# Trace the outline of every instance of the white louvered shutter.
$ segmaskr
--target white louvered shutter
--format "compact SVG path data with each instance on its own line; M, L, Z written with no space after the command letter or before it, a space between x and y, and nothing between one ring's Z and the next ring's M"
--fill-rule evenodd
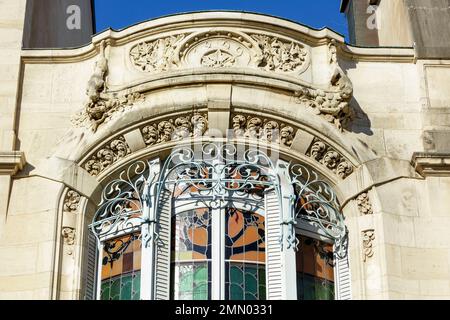
M156 228L159 235L159 239L155 246L156 252L155 275L155 300L166 300L170 299L170 248L171 234L170 236L171 228L171 193L167 190L163 190L160 197L159 212L157 213L158 221Z
M338 300L349 300L352 298L351 285L351 277L349 265L348 255L343 258L336 257L336 266L335 264L336 272L336 291Z
M95 300L97 288L96 289L97 277L98 249L97 248L97 239L89 228L87 231L87 244L85 257L84 270L84 286L85 290L84 299L87 300Z
M283 283L282 260L282 254L280 241L281 235L281 216L280 207L277 194L273 189L266 194L265 201L266 225L266 281L267 299L272 300L283 299Z

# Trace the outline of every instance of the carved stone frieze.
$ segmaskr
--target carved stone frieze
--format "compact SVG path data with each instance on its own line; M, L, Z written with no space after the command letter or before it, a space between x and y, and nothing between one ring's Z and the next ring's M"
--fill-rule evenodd
M232 127L235 137L247 137L256 139L260 139L271 142L280 143L286 146L291 146L296 132L294 128L286 124L278 122L274 120L240 114L238 114L233 116L232 121Z
M208 127L207 115L195 114L194 115L178 116L180 117L163 120L159 122L146 125L141 130L146 145L153 145L169 141L176 141L191 137L200 137L204 135Z
M348 175L352 173L354 169L353 165L342 155L324 142L316 138L315 138L309 148L307 155L337 174L340 178L345 179Z
M207 67L211 68L244 67L274 72L299 74L305 70L309 63L309 53L302 44L291 40L286 40L276 37L260 34L248 34L232 29L211 29L187 35L182 34L139 43L130 49L130 57L133 65L140 71L156 73L178 68L184 68Z
M363 215L373 214L373 211L372 206L370 201L368 192L363 192L356 198L356 202L358 207L359 212Z
M127 155L131 153L131 151L125 140L123 136L121 136L113 140L103 147L93 155L91 157L83 166L92 176L96 176L111 165Z
M364 262L365 262L374 255L373 246L373 242L375 239L374 229L370 229L362 231L363 249L363 256Z

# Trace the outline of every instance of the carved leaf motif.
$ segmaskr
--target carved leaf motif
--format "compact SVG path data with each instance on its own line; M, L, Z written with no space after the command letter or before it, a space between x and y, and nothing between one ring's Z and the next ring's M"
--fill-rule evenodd
M176 47L185 36L184 34L179 34L179 35L163 38L147 42L140 43L132 48L130 52L130 56L133 64L141 70L147 72L160 72L170 70L175 64L174 56Z
M147 125L149 126L145 126L142 130L142 132L145 144L148 145L152 145L157 143L159 139L159 133L157 128L153 125Z
M75 229L70 227L63 227L61 231L61 236L62 234L64 244L67 248L66 247L66 252L68 255L72 255L73 253L73 247L75 243Z
M258 67L262 68L268 71L291 72L295 71L301 67L306 61L307 53L298 43L281 40L275 37L271 37L264 35L252 35L252 38L257 42L262 54Z
M295 129L290 126L285 126L281 129L280 133L281 139L281 143L287 146L291 146L293 142L295 135Z
M195 114L191 116L183 116L172 119L164 120L158 123L155 123L145 126L141 129L146 145L151 145L171 141L176 141L191 137L200 137L207 131L208 123L205 115Z
M129 154L131 152L128 145L127 145L123 136L120 137L110 142L110 143L100 150L88 160L84 166L87 171L93 176L97 176L101 172L115 162Z
M312 145L310 155L311 153L311 157L318 161L322 158L322 156L325 151L327 147L322 141L317 141Z
M73 190L71 190L67 192L67 193L64 200L63 211L66 212L70 213L75 212L78 210L78 206L81 198L80 194Z
M373 248L373 241L375 238L374 229L370 229L368 230L362 231L363 242L363 246L364 262L365 262L370 258L372 257L374 253Z
M343 179L349 175L353 172L353 167L348 161L344 160L338 165L338 166L336 171L337 175Z
M344 179L353 172L353 165L338 152L326 144L322 140L315 139L312 143L307 154L312 158L318 162L324 165L329 169L336 173L340 178Z
M331 150L327 151L321 161L321 163L325 164L329 169L335 169L340 159L340 155L339 153L335 151L330 149Z
M247 137L255 139L262 139L271 142L281 143L287 146L291 146L295 135L295 129L284 124L281 124L274 120L262 119L258 117L246 117L239 113L232 118L232 125L235 137Z
M363 192L365 193L361 193L356 199L357 205L359 210L361 214L365 215L369 214L373 214L372 206L370 202L369 196L367 192Z

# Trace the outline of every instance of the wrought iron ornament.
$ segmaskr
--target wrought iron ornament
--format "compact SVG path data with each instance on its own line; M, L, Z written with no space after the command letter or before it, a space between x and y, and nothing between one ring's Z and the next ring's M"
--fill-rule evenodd
M261 150L255 149L240 150L235 144L211 142L200 146L202 147L186 145L175 148L159 171L159 165L149 161L137 161L121 173L118 179L111 181L103 191L101 202L90 227L99 240L121 233L137 230L145 224L149 225L158 224L162 194L169 191L177 201L193 201L201 207L222 208L233 206L233 202L240 202L244 209L251 210L264 198L266 191L275 190L281 213L285 209L290 211L290 219L281 223L289 225L288 234L281 237L282 246L285 238L287 243L287 248L297 249L298 241L295 235L295 222L301 220L320 228L326 236L335 241L335 254L343 258L346 254L348 233L336 194L328 183L320 178L316 172L300 164L290 164L288 168L290 183L293 187L294 194L290 195L289 208L284 208L282 198L284 196L281 187L278 168L267 154ZM151 228L152 233L142 240L144 246L151 240L158 240L157 228Z

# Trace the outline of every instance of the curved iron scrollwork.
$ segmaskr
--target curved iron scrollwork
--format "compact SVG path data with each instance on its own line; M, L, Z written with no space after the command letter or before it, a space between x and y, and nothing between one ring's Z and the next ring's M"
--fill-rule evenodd
M89 226L98 239L104 236L122 231L134 229L146 222L146 218L142 215L146 195L149 182L156 180L156 175L151 176L148 163L143 161L137 161L120 173L119 178L109 182L102 192L101 200L98 209L93 218L93 223Z
M201 204L207 202L209 207L216 208L223 207L225 203L230 203L238 198L245 199L245 205L250 208L253 202L261 201L264 196L264 190L274 186L280 194L279 182L275 166L270 158L259 150L249 149L239 154L235 145L231 144L223 144L209 143L202 146L199 154L187 146L175 149L166 161L162 170L163 175L158 184L159 190L157 194L161 194L162 188L171 191L175 199L180 200L184 198L190 201L194 200Z
M124 231L130 232L144 224L156 224L159 218L162 195L168 191L176 201L194 201L202 207L218 208L233 205L233 201L241 201L249 211L263 199L266 191L275 189L281 213L283 204L280 180L278 169L267 154L257 149L238 150L234 144L211 143L203 144L199 150L187 145L176 148L165 161L161 170L155 170L151 162L139 161L133 164L121 173L118 179L111 181L103 191L101 202L90 227L99 240L104 236ZM281 223L289 226L287 235L281 235L280 241L286 240L289 248L297 248L298 242L295 232L295 222L300 219L318 227L329 237L335 240L335 254L341 257L346 255L348 233L336 194L330 185L319 177L317 173L300 164L291 164L288 168L290 182L294 190L294 194L290 196L290 219ZM143 244L147 244L150 239L158 240L157 228L153 228L150 234L143 236Z
M344 217L341 212L339 203L336 194L330 185L325 181L320 179L317 173L300 164L295 164L290 166L289 170L292 186L293 184L295 196L292 203L292 213L296 219L301 219L319 227L327 236L335 240L335 253L340 257L344 257L346 254L348 231L344 221Z

